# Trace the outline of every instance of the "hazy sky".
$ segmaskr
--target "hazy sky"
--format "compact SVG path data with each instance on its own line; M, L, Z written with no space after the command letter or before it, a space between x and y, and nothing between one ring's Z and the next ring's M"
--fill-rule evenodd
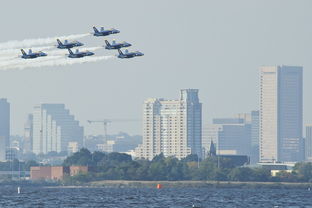
M22 70L0 71L0 97L7 98L11 104L11 134L22 134L27 113L32 112L33 106L40 103L64 103L76 117L86 128L87 133L101 133L101 128L91 128L86 121L90 119L113 118L140 118L142 114L142 104L145 99L151 97L178 98L180 88L200 88L200 99L203 104L203 122L208 123L214 117L228 117L238 113L258 109L259 78L258 67L264 65L300 65L304 67L304 114L305 122L312 123L312 21L312 0L187 0L159 0L155 1L139 0L123 1L107 0L73 1L12 0L1 1L0 10L1 27L0 42L14 40L91 32L92 26L114 27L121 30L120 34L108 38L133 43L132 49L144 52L146 56L130 60L114 60L62 67L50 67ZM135 134L141 134L141 124L134 123L117 123L110 125L109 134L120 130ZM104 45L104 38L88 37L80 40L91 46ZM100 53L109 55L115 53L104 50Z

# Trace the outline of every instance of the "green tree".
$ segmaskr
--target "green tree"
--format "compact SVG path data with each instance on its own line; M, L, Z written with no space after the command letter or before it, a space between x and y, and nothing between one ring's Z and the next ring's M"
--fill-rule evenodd
M251 181L252 177L251 177L253 173L252 170L252 169L245 167L239 167L241 168L236 168L232 169L230 173L229 174L229 179L235 181Z
M85 148L83 148L79 151L75 153L71 156L68 157L64 160L63 165L66 166L77 165L90 166L94 165L94 164L92 160L92 156L91 152L87 149Z
M296 163L293 169L294 174L297 175L298 179L302 181L308 182L312 182L312 163L310 162L305 163L303 162L299 162L301 163Z

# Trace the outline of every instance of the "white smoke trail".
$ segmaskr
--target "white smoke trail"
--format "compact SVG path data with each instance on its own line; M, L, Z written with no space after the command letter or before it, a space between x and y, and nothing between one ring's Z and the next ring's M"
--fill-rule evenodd
M30 39L20 40L22 41L17 40L0 43L0 50L6 49L10 49L27 47L43 45L51 44L56 42L56 39L62 39L60 40L66 39L70 40L73 39L77 39L85 37L90 35L90 33L84 33L86 34L81 34L62 36L51 37L45 38Z
M11 60L5 60L0 62L0 70L3 70L15 68L19 66L26 66L39 63L41 62L53 60L63 58L62 56L48 56L44 57L40 57L35 59L23 59L19 57Z
M111 59L115 57L116 56L98 56L79 58L73 59L65 57L59 56L54 56L57 57L55 60L48 60L44 61L42 60L37 62L27 63L17 64L1 66L0 64L0 68L1 70L16 69L22 70L28 68L46 67L49 66L62 66L69 65L86 63L90 62L94 62Z
M0 57L8 55L17 54L21 54L21 50L19 49L8 49L4 50L0 50ZM42 47L31 47L32 51L36 51L49 50L55 48L52 46L44 46ZM25 49L25 51L28 51L28 49Z
M21 52L20 49L7 49L5 50L0 50L0 61L9 60L16 58L20 56L21 56ZM44 50L42 51L50 50L54 48L53 46L47 46L43 47L32 47L31 49L34 51L40 51ZM26 51L28 51L27 48Z
M44 47L34 47L32 48L33 52L40 51L46 52L49 55L47 56L64 55L68 55L68 50L62 49L56 49L52 46L48 46ZM20 49L8 49L6 50L0 50L0 62L2 62L8 60L16 59L18 56L20 59L21 53ZM94 51L104 48L102 47L86 47L84 48L79 48L80 51L86 51L86 50L90 51ZM73 51L75 51L74 49ZM27 50L26 51L27 53Z
M3 61L15 59L19 56L17 55L7 55L9 56L4 56L0 57L0 63Z

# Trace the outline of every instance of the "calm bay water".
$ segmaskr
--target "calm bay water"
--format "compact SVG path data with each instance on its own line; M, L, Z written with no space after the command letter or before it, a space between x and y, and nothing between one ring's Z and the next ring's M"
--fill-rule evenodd
M96 207L127 208L131 207L140 208L191 208L193 203L197 207L205 208L218 207L294 207L312 207L312 191L301 189L245 189L223 188L213 189L215 188L164 188L159 190L148 188L55 188L33 187L22 187L21 194L17 194L17 188L12 186L2 186L0 189L0 207L46 207L50 208L61 207Z

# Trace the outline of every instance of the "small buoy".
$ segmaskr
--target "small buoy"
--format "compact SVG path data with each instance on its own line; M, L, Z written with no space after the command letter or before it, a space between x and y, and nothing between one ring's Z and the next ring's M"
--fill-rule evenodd
M18 187L17 190L18 194L20 194L20 187Z
M308 191L311 191L311 188L309 186Z
M162 184L157 184L156 188L159 189L161 189L163 187Z

